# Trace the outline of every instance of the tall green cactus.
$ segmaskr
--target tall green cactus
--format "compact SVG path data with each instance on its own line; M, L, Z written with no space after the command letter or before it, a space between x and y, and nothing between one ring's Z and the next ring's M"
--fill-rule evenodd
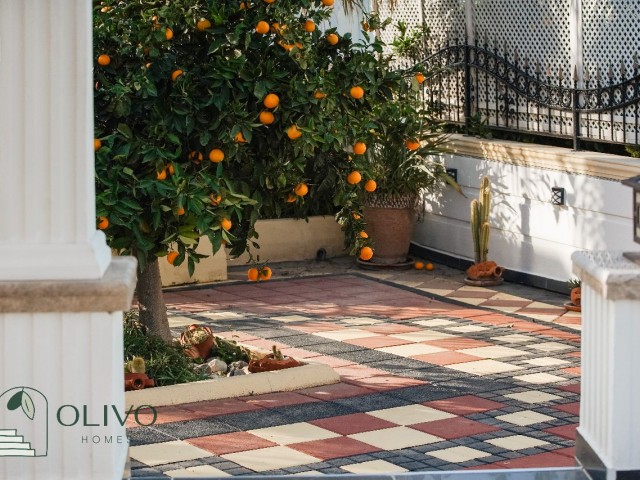
M474 246L475 258L475 263L487 262L488 246L490 233L489 216L491 197L490 181L488 177L484 176L481 181L479 200L474 199L471 203L471 229Z

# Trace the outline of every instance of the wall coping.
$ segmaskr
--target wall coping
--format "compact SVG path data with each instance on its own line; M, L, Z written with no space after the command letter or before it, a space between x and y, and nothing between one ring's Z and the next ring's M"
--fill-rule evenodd
M88 280L5 281L0 281L0 313L73 312L104 312L125 311L130 309L137 278L137 262L134 257L117 257L112 260L102 279Z
M475 157L517 165L555 170L601 178L614 181L618 181L640 174L640 159L610 154L586 151L576 151L559 147L502 140L485 139L457 134L452 134L445 145L447 153Z
M572 255L573 267L573 272L586 284L608 300L640 300L640 266L624 257L621 251L577 251Z

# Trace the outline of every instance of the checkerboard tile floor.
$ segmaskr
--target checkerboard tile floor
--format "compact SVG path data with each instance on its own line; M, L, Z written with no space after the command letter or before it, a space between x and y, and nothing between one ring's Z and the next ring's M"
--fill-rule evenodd
M292 356L331 365L342 377L338 384L296 391L159 408L159 420L154 426L128 428L134 477L225 476L249 474L366 473L491 468L573 466L573 444L579 414L580 317L557 306L489 289L424 281L421 271L396 274L350 274L169 291L164 296L172 312L171 325L177 328L194 322L208 324L221 336L264 348L275 344Z

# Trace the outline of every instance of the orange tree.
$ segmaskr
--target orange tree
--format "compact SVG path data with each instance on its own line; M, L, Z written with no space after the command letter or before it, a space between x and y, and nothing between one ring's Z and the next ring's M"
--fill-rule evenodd
M388 62L381 60L382 44L373 37L362 44L354 44L349 35L339 35L333 28L323 31L317 26L329 16L331 7L318 0L185 0L133 2L108 0L94 3L96 154L96 178L98 227L104 230L112 247L121 253L134 254L139 262L138 296L142 320L154 334L170 338L159 278L158 259L164 257L174 266L186 262L191 273L202 256L195 251L202 237L208 237L215 253L224 243L237 255L256 244L255 220L287 214L302 216L319 209L345 212L358 211L364 183L351 184L346 180L353 169L360 169L366 181L371 175L352 146L369 141L375 122L375 106L390 99L395 89L407 87L403 75L388 68ZM366 240L356 236L349 241L355 252Z

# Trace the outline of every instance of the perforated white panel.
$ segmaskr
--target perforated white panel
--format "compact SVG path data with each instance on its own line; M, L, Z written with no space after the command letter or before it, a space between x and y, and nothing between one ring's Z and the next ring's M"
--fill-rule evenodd
M633 55L640 53L640 2L636 0L582 0L583 53L585 70L594 78L599 67L604 81L609 82L612 73L612 79L616 84L622 80L621 65L624 65L627 79L633 72L634 66Z
M530 65L540 64L543 72L550 71L553 78L563 69L563 75L568 78L571 72L570 64L571 58L570 49L569 0L470 0L474 3L476 34L476 42L481 45L485 43L502 51L506 50L511 55L517 50L521 59L528 58Z
M465 36L465 0L422 0L422 6L424 14L424 20L430 31L430 43L433 48L446 43L447 39L459 39L464 42Z
M387 0L380 0L374 3L374 7L377 7L377 11L382 19L392 18L392 24L380 33L380 37L386 43L391 43L399 33L395 26L398 22L403 22L409 27L409 31L422 24L423 18L420 0L395 0L393 10Z

